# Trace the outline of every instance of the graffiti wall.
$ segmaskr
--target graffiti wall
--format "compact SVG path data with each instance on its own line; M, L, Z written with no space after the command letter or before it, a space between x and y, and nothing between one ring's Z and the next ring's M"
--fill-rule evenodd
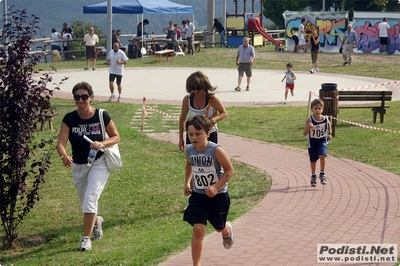
M347 12L300 12L286 11L283 15L285 19L286 28L286 46L288 51L294 51L294 41L293 36L298 34L298 29L302 18L306 18L305 26L305 30L307 34L306 41L308 41L312 30L316 28L319 32L320 40L320 50L324 52L337 52L341 46L342 40L347 27Z
M293 36L298 34L298 29L302 18L306 18L305 30L308 34L306 40L308 41L311 31L316 28L319 32L320 40L320 50L323 52L333 52L337 53L342 45L342 40L348 24L347 16L347 12L304 12L286 11L283 15L285 19L286 41L286 47L288 51L294 51L294 41ZM400 42L399 38L400 30L400 14L394 13L370 12L354 12L354 21L350 22L358 36L357 41L356 53L379 53L379 47L380 45L378 33L378 27L384 17L388 17L388 23L391 27L388 31L388 37L387 54L400 54Z
M379 24L382 22L384 17L388 17L388 23L391 28L387 30L388 36L388 44L385 51L389 54L400 54L400 39L399 41L400 25L399 21L400 17L400 14L396 13L368 12L355 12L354 17L353 28L357 34L358 38L357 45L357 52L368 53L379 53L380 39L379 41L378 30Z

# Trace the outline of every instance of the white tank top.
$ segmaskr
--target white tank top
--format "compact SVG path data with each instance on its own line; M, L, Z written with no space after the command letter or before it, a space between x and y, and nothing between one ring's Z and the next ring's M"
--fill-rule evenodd
M190 101L190 94L188 94L188 99L189 113L189 117L192 117L196 115L201 115L205 116L207 108L209 104L209 102L204 108L200 109L195 109L195 108L191 106ZM214 107L210 107L208 114L208 117L209 119L213 117L214 111ZM218 130L217 125L216 123L213 128L210 129L210 133L212 133Z

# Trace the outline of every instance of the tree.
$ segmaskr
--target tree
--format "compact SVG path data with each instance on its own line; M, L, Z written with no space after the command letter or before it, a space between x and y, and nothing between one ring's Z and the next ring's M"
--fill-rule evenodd
M274 0L263 0L263 15L268 18L269 18L280 28L285 28L284 22L284 18L282 14L287 10L291 10L292 11L296 10L301 11L308 7L308 0L278 0L280 1Z
M341 8L341 3L343 3L343 0L325 0L325 10L323 11L330 11L330 8L333 7L334 11L339 11ZM322 9L322 1L324 0L310 0L309 2L309 6L311 11L321 11Z
M386 9L386 5L388 2L388 0L343 0L344 4L343 3L344 9L345 10L349 10L353 9L355 11L383 11Z
M36 65L40 60L40 55L36 53L29 53L35 33L38 28L39 18L34 15L29 23L25 10L12 11L10 7L9 13L5 18L6 23L3 30L3 34L0 38L0 143L0 215L6 237L4 243L8 248L12 248L14 241L17 237L17 227L40 199L40 185L45 182L46 173L51 165L50 156L55 149L52 138L45 140L36 140L36 124L44 119L44 113L43 109L48 104L54 90L47 89L47 84L52 80L49 74L43 74L39 80L34 80L32 76Z

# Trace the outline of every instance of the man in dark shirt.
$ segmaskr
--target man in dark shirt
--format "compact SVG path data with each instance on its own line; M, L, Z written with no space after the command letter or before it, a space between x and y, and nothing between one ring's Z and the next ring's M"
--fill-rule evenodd
M225 29L222 24L218 21L219 20L215 18L214 21L213 28L212 26L211 32L214 32L214 28L219 32L222 45L225 47L227 47L225 43Z
M145 33L142 33L142 22L140 22L137 26L137 37L144 35L147 35L147 32L144 31L144 26L149 24L149 20L148 19L144 19L143 22L143 32Z
M73 30L71 27L70 28L66 22L63 23L63 28L61 32L63 33L66 32L70 34L71 34L72 38L75 39L77 38L75 36Z

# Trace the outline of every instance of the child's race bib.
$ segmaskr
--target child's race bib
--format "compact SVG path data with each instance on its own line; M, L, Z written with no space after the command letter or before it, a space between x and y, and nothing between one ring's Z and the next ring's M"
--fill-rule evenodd
M197 189L204 189L217 183L218 179L217 174L214 167L193 167L192 169L193 173L193 177L194 185Z

